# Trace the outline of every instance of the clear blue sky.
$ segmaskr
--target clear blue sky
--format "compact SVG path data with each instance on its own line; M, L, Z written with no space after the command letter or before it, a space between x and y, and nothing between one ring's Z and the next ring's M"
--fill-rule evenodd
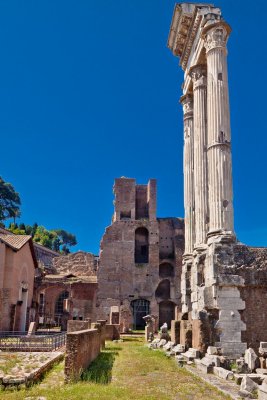
M167 39L175 1L165 0L0 0L0 123L1 141L0 174L19 191L22 201L22 221L29 224L36 222L50 228L62 228L76 234L79 244L75 248L98 253L100 240L106 226L110 224L113 208L112 189L114 178L122 176L135 177L139 183L146 183L150 177L158 179L158 216L183 216L182 127L182 115L179 100L183 75L177 60L166 47ZM267 246L266 129L266 95L267 91L266 68L266 23L267 1L257 0L252 3L248 0L219 0L214 4L221 7L225 18L233 28L228 47L228 54L233 152L235 228L239 240L252 245Z

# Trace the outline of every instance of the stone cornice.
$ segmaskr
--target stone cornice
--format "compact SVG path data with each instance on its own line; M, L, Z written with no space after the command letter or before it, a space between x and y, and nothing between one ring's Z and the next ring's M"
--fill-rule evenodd
M199 45L199 40L203 44L203 39L202 30L205 30L208 25L216 23L223 23L221 19L221 13L220 9L213 6L213 4L195 3L181 3L175 5L168 41L167 45L174 55L180 57L180 65L185 72L190 67L192 50L193 46L195 47ZM194 60L195 63L200 60Z
M180 64L183 70L185 70L186 69L188 60L190 56L192 47L198 30L202 19L202 16L198 13L196 8L194 15L193 22L189 31L182 55L181 54Z

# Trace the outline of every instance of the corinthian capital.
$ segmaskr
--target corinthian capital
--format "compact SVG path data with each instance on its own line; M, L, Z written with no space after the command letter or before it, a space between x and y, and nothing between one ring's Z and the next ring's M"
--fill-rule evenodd
M196 65L192 67L191 66L189 73L190 77L192 78L193 84L194 89L200 86L206 86L207 84L207 66L205 65Z
M223 48L225 49L229 34L231 30L230 26L224 22L220 22L213 25L209 25L205 27L203 31L204 41L204 45L206 49L207 52L215 48Z
M181 96L180 101L181 105L182 103L183 109L184 117L189 117L193 115L193 97L191 94L188 94Z

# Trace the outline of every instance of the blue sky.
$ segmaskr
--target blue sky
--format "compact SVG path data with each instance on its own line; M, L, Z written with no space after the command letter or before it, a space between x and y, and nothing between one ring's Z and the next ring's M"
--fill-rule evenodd
M158 216L183 216L182 129L182 114L179 102L183 75L177 60L166 47L167 39L175 1L165 0L16 0L0 0L0 122L1 142L0 173L6 181L11 182L20 193L22 202L22 221L30 224L37 222L49 228L62 228L76 234L79 244L75 248L98 253L100 240L106 226L110 224L113 208L112 186L115 178L120 176L135 177L139 183L146 183L150 177L158 180ZM228 57L233 155L235 230L240 241L253 245L267 246L266 131L266 22L267 2L259 0L252 3L248 0L219 0L214 4L222 8L223 16L233 29L228 45L229 53Z

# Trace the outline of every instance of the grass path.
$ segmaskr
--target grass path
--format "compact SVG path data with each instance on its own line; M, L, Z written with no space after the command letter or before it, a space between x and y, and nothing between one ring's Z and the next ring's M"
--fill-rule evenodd
M108 343L107 348L83 375L85 380L75 384L64 385L63 362L56 366L49 372L40 384L34 385L31 389L12 392L0 392L0 400L20 400L29 397L34 400L39 396L43 396L48 400L81 400L85 399L104 400L198 400L223 400L231 399L215 389L189 373L183 368L179 368L173 359L169 359L160 351L153 351L144 346L143 338L126 338L123 343Z

